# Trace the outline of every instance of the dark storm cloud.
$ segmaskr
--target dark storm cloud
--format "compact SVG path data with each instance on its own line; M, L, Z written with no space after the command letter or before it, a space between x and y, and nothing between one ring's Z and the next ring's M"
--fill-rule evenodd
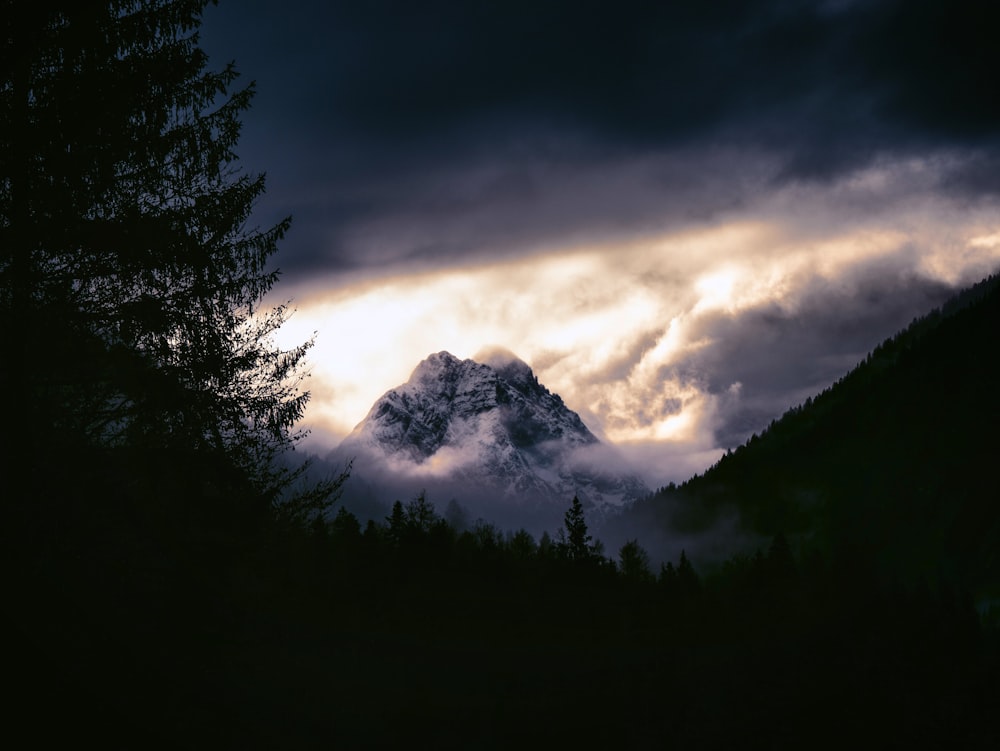
M1000 112L996 31L1000 5L982 0L872 0L867 2L740 0L699 3L509 1L501 3L425 2L231 2L208 11L203 38L214 60L235 59L248 78L258 79L259 93L240 152L250 168L268 170L271 188L262 209L297 215L282 263L292 273L312 271L315 265L346 268L528 250L569 229L611 232L623 222L637 226L664 221L664 204L677 216L708 214L758 189L756 181L733 188L726 174L702 175L700 162L721 148L758 155L768 163L758 180L827 180L880 158L932 152L977 153L949 175L954 185L967 191L998 190L1000 178L981 164L996 157ZM648 157L666 155L671 166L660 184L640 179L604 190L582 188L607 167ZM700 191L677 190L697 180L708 185Z
M628 2L606 3L511 0L501 3L371 1L363 3L294 4L242 4L223 11L240 34L254 34L254 54L264 54L268 70L287 73L278 81L307 116L374 139L409 141L416 135L469 126L489 132L491 122L506 128L505 118L579 125L610 141L658 141L698 136L733 122L758 123L750 138L785 140L792 128L809 127L799 138L861 137L849 127L884 122L888 130L922 132L939 139L994 136L1000 108L992 76L998 59L992 35L1000 15L994 2L903 0L848 3L735 0L700 3ZM797 118L816 114L823 118L812 122ZM786 126L776 120L791 116Z

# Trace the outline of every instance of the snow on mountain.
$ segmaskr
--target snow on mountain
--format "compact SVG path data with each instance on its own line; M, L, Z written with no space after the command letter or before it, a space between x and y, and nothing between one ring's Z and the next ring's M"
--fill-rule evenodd
M649 493L642 481L629 473L611 447L601 443L559 396L541 385L529 366L509 351L494 349L480 353L475 359L460 360L446 351L430 355L417 366L407 382L385 393L333 454L339 461L354 458L354 473L371 494L408 493L411 497L424 488L439 508L452 497L472 511L508 523L530 524L530 518L551 519L558 509L558 518L577 494L593 518L606 515Z

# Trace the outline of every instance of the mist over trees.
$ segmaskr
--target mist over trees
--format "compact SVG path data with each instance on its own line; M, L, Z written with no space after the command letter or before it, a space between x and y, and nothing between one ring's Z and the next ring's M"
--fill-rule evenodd
M696 541L728 536L734 546L770 539L780 532L829 556L850 560L861 559L882 577L907 583L928 582L967 589L985 604L1000 594L1000 571L995 553L1000 537L1000 515L991 467L997 444L992 428L1000 419L1000 348L1000 276L990 276L886 340L833 386L794 408L703 473L678 486L663 488L610 525L619 538L645 528Z

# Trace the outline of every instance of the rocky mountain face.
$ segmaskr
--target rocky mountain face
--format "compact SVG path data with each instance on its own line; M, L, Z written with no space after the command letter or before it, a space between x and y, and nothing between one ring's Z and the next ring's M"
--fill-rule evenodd
M576 494L595 519L614 512L650 492L642 481L628 473L611 447L602 444L560 397L541 385L529 366L511 353L497 349L463 361L445 351L429 356L416 367L408 381L377 399L369 413L335 452L334 458L341 461L353 458L356 483L370 495L402 494L404 501L424 488L440 511L452 498L474 514L509 524L531 525L531 521L560 517Z

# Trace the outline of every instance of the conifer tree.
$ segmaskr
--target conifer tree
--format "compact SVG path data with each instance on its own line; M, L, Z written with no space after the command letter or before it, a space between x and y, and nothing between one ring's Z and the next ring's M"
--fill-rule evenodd
M682 549L677 569L677 580L678 586L682 594L687 595L694 595L700 592L701 586L700 578L698 576L684 550Z
M386 519L386 535L392 544L397 546L405 539L407 528L407 519L404 507L401 501L397 500L393 504L390 514Z
M586 523L584 509L578 496L574 496L571 506L564 515L564 525L559 530L559 550L564 557L572 561L588 561L593 560L600 555L600 545L594 542Z
M645 582L652 580L649 555L636 539L627 541L619 550L619 564L622 575L629 580Z
M675 593L677 586L678 574L672 562L668 561L662 564L658 578L658 582L661 587L671 595Z
M330 524L330 529L335 540L340 543L347 544L356 544L361 538L362 532L360 523L356 516L345 507L341 506Z
M289 218L263 230L249 225L253 206L264 190L264 177L240 170L235 152L241 116L251 102L253 84L237 89L234 65L211 71L196 34L207 0L111 0L79 2L7 0L2 17L4 41L0 70L0 325L3 394L16 395L4 455L17 464L62 437L77 446L214 452L247 476L258 495L275 503L294 477L274 461L303 435L294 428L309 395L301 389L301 364L310 342L284 351L272 341L288 310L261 304L278 278L269 261L289 226ZM332 495L337 480L302 496L299 508L323 505Z
M419 534L427 534L434 525L440 518L435 511L434 507L426 497L426 491L421 491L416 498L407 503L405 510L406 525L413 532Z

